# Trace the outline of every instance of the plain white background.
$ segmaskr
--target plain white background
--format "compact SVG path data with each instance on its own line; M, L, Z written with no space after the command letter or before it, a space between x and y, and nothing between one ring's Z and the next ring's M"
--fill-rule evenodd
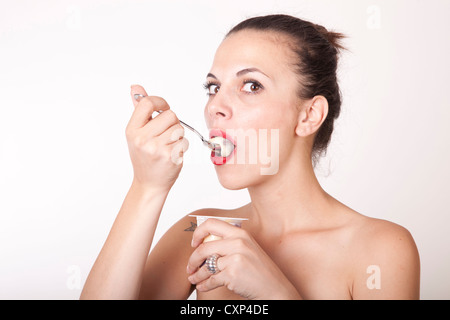
M286 13L318 23L348 35L345 44L349 50L342 55L339 74L344 99L343 108L327 155L316 170L324 189L344 203L363 214L392 221L406 227L415 238L421 257L421 298L426 299L450 299L449 210L450 149L449 137L450 101L449 97L450 47L448 43L450 2L445 0L268 1L2 1L0 9L0 299L78 299L86 277L106 237L131 182L132 172L124 132L133 108L129 94L130 84L142 84L150 94L164 97L181 119L206 133L203 115L206 96L202 86L216 50L224 35L233 25L250 16L274 13ZM187 133L190 145L181 174L166 202L157 231L155 241L179 218L198 208L208 207L233 208L248 203L247 191L227 191L218 182L207 152L192 134Z

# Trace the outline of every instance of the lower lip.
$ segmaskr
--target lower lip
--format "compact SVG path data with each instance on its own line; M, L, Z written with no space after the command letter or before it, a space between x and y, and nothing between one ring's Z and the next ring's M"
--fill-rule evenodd
M216 156L214 151L211 151L211 155L210 156L211 160L214 165L222 165L224 164L231 158L235 151L233 149L233 152L227 157Z
M234 154L236 150L236 145L233 140L229 137L226 136L226 133L220 130L211 130L210 133L210 137L215 136L219 136L224 138L232 142L235 146L235 147L231 153L231 154L226 157L216 156L214 151L212 149L211 153L210 158L213 164L216 165L222 165L226 163Z

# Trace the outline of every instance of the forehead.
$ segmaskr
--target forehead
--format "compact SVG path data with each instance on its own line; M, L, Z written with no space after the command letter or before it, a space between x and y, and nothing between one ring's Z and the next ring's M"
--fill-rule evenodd
M215 55L212 70L219 72L236 72L237 69L242 68L255 67L260 69L270 76L275 78L292 70L293 53L288 44L289 40L285 35L269 31L247 30L242 30L228 36L222 42L217 50Z

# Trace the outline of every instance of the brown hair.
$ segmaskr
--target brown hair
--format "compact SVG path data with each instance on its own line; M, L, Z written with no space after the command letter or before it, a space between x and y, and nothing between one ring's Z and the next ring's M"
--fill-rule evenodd
M247 29L278 32L287 36L295 42L291 46L297 58L295 65L295 69L301 80L301 85L298 92L298 96L302 99L310 99L318 95L324 96L328 102L329 108L327 117L319 129L315 137L312 149L312 157L314 164L321 155L325 154L333 131L334 121L339 115L341 108L341 95L336 75L339 50L344 49L340 42L344 36L343 34L329 31L324 27L289 15L279 14L255 17L245 20L238 24L229 31L226 37L233 33Z

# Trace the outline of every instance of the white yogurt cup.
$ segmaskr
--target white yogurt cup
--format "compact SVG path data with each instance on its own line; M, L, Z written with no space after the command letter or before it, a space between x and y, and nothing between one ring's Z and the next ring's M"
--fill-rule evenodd
M242 221L249 220L246 218L224 217L212 216L192 215L188 215L191 217L196 217L197 221L197 226L199 226L208 219L212 218L224 221L232 225L239 227L241 227ZM204 238L203 242L206 242L223 239L221 238L223 237L210 234L206 237Z

